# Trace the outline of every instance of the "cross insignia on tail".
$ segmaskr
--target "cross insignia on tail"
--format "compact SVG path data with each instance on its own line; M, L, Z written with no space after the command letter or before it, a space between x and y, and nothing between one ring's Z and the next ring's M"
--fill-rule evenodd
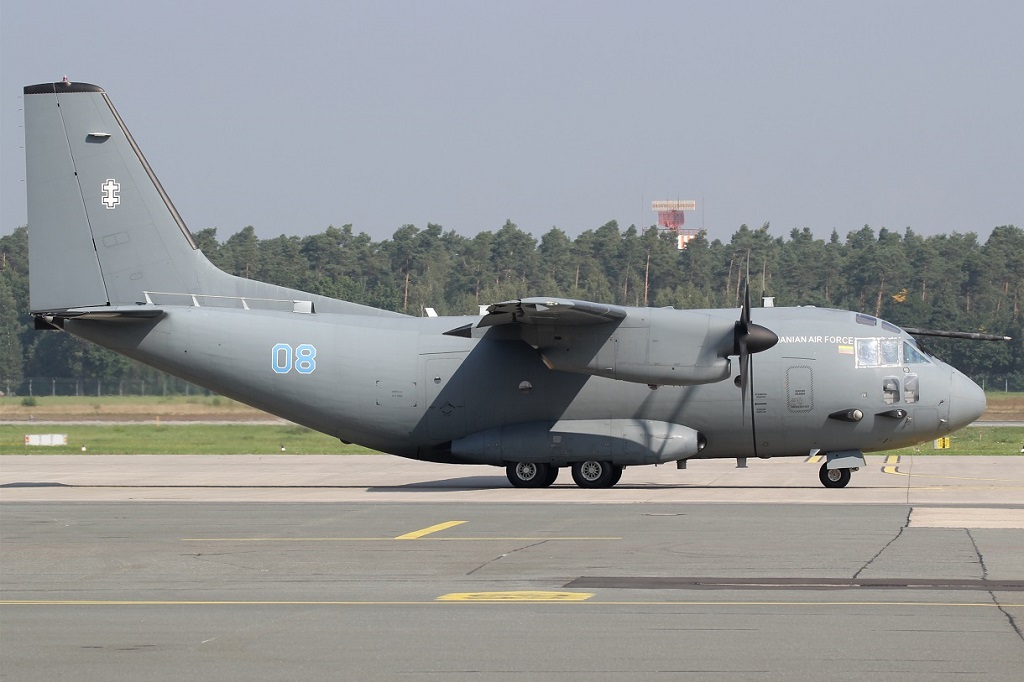
M100 186L103 193L101 200L106 209L115 209L120 203L119 191L121 186L113 179L108 179Z

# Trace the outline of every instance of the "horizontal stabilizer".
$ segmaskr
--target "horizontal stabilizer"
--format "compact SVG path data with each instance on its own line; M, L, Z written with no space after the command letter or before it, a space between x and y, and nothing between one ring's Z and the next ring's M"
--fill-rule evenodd
M160 317L165 312L158 308L138 306L96 306L92 307L73 308L54 311L32 313L35 315L44 318L57 319L124 320L135 319L150 319Z

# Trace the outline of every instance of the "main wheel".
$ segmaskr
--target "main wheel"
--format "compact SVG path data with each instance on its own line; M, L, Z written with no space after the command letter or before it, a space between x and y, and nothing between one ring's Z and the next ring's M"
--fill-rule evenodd
M558 474L557 468L545 463L518 462L506 465L506 474L509 481L516 488L537 488L551 486Z
M571 470L573 479L580 488L600 488L611 487L617 479L616 474L621 475L621 468L605 461L589 460L572 464Z
M849 482L851 478L851 472L849 468L828 469L827 463L823 463L819 471L819 478L823 486L830 488L841 488L846 486Z

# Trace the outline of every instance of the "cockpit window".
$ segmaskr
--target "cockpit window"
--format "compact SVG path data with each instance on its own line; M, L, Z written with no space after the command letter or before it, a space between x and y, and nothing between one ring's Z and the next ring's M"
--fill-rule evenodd
M886 330L897 334L901 332L900 328L890 323L885 321L881 321L881 327Z
M900 383L897 377L890 376L883 379L883 402L886 404L894 404L900 402Z
M863 325L870 326L875 326L877 322L877 319L869 315L858 313L856 316L856 322Z
M918 402L919 398L919 379L917 374L906 374L904 380L904 384L905 392L904 396L906 404L913 404Z
M903 345L904 364L925 364L929 362L925 356L916 348L911 344L905 341Z
M873 338L858 338L856 341L856 358L858 367L876 367L879 365L878 354L878 347L879 339Z
M904 365L930 364L930 361L924 353L911 343L900 338L888 337L855 338L856 366L860 368L881 367L894 367Z
M900 364L900 339L896 338L884 338L880 340L880 362L882 366L896 366Z
M901 340L897 338L857 338L856 343L857 367L876 367L897 366L901 364L900 352L901 346Z

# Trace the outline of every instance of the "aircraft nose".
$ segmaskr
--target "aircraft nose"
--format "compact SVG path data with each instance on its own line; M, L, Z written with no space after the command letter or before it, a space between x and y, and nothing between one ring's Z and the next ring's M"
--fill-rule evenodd
M975 383L959 371L954 370L951 377L949 413L950 429L954 430L970 424L981 416L985 409L986 403L984 391Z

